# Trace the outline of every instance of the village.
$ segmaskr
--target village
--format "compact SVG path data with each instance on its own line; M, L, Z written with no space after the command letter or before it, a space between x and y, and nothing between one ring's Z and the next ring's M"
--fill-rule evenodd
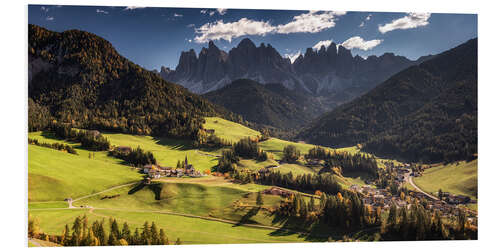
M440 196L442 198L438 198L426 193L418 191L409 191L408 195L413 198L419 200L425 208L434 211L439 211L443 216L447 217L458 216L461 210L472 224L477 225L477 212L465 207L465 204L470 203L475 203L478 201L472 200L467 196L459 195L454 195L444 191ZM366 206L371 206L374 210L379 208L383 211L388 211L392 205L394 205L399 208L404 207L410 208L411 204L409 197L405 197L404 194L393 194L386 188L382 189L367 185L362 186L356 185L352 185L348 188L352 191L360 193L363 197L363 201ZM395 180L398 187L402 187L405 183L409 183L413 185L410 178L420 175L417 173L414 174L409 164L405 164L397 168Z
M154 165L150 164L143 166L143 173L147 174L146 181L148 182L153 179L164 177L184 177L182 176L191 177L201 177L203 176L200 172L196 170L192 164L189 164L187 156L182 164L183 167L181 168L164 167L159 165Z

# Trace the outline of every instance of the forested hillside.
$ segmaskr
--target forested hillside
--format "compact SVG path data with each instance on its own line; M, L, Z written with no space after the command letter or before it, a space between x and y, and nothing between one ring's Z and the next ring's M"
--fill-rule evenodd
M153 134L194 138L202 125L202 116L221 116L234 120L239 118L227 111L192 93L180 86L163 80L159 75L144 69L121 56L108 41L91 33L77 30L71 30L60 33L51 31L35 25L29 25L28 32L29 84L29 131L43 130L53 122L68 123L75 127L110 130L136 134Z
M389 156L414 161L432 162L460 160L474 157L477 152L477 39L473 39L463 44L440 54L425 62L402 71L381 84L371 91L349 103L343 105L316 120L300 132L297 139L303 139L313 143L336 147L354 145L360 143L364 143L364 150L382 156Z
M239 79L220 89L203 95L207 99L216 104L220 105L233 112L241 115L246 120L255 123L274 127L282 129L298 128L317 116L322 110L320 104L311 97L296 91L286 89L282 84L268 84L264 85L249 79Z

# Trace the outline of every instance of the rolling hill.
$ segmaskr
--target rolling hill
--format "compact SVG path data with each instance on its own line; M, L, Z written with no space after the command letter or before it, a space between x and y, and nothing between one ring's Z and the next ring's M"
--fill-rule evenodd
M216 104L220 105L233 112L239 114L246 120L258 124L267 125L281 129L296 128L306 123L324 111L320 103L311 96L295 91L287 89L282 84L268 84L264 85L252 80L246 79L239 79L222 88L203 95L207 99Z
M436 166L425 170L422 176L413 179L417 186L427 192L435 194L441 189L444 192L449 192L456 195L466 195L473 199L477 199L478 193L478 183L477 172L478 162L477 159L469 162L464 161L445 165Z
M425 62L402 71L393 76L366 94L329 112L310 124L299 133L297 139L305 140L311 143L334 147L354 145L358 143L364 143L364 150L380 156L397 158L409 161L435 162L460 160L473 157L477 152L477 39L473 39L457 47L439 54Z
M204 116L223 116L230 119L231 113L190 92L183 87L163 80L159 75L144 69L120 55L108 41L91 33L78 30L71 30L63 32L54 32L38 26L30 24L28 28L28 86L29 108L29 131L45 130L53 120L62 123L68 123L75 127L101 129L136 134L168 135L174 137L194 138L202 125Z

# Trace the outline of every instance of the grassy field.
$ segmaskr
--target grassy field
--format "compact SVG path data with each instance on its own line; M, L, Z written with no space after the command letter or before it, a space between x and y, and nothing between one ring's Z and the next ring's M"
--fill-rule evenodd
M215 117L205 117L206 122L203 127L206 129L215 129L215 135L219 137L230 141L234 143L245 137L255 137L260 136L260 132L254 130L237 123L232 122L221 118Z
M142 180L141 175L137 171L118 163L112 159L106 160L101 160L104 153L95 153L100 156L90 160L86 154L75 155L48 148L32 145L28 145L28 201L61 201L68 197L77 197L97 192L108 188L122 184Z
M162 178L154 181L153 185L136 188L129 186L115 189L73 202L74 206L88 205L94 207L92 211L84 209L67 209L67 203L61 200L68 197L76 198L101 191L122 184L139 181L143 177L138 171L125 165L121 160L107 156L106 152L90 152L81 148L78 143L59 140L50 133L45 132L29 133L29 138L50 143L58 142L71 145L76 148L78 155L74 155L52 149L29 145L28 177L29 181L29 211L40 219L42 231L60 235L65 223L70 224L77 215L87 214L91 220L115 217L121 222L127 221L132 227L141 227L145 220L157 222L160 227L165 228L172 242L178 237L186 244L229 243L300 242L307 239L294 233L275 232L275 230L251 228L220 222L165 213L171 212L195 216L209 217L267 226L282 226L284 222L274 220L269 209L278 206L282 199L278 196L263 195L264 205L258 209L255 203L257 192L270 187L257 184L236 184L222 177L208 176L200 178ZM210 169L217 164L216 153L194 148L189 141L147 136L101 132L115 146L129 146L135 148L139 146L144 150L152 152L161 166L175 166L178 160L183 160L187 156L189 161L199 171ZM216 135L234 142L248 136L259 136L259 132L219 118L207 118L205 129L214 129ZM315 145L291 142L272 138L259 144L262 149L273 154L276 160L281 160L283 147L290 144L295 145L304 155ZM312 168L297 164L280 164L280 168L276 169L283 173L304 174L315 174L320 168ZM263 162L252 160L241 160L238 167L257 170L278 163L271 159ZM360 174L342 177L337 175L340 184L347 186L354 184L365 184ZM337 150L353 153L360 152L356 146Z
M189 141L164 138L160 138L148 136L143 136L114 133L102 133L107 138L108 138L112 145L121 146L128 146L135 148L139 146L146 151L151 151L160 165L175 167L178 160L183 161L186 156L187 156L190 163L194 165L195 168L201 172L205 170L210 169L217 164L217 158L203 154L193 147Z
M132 187L123 188L115 190L75 202L75 206L82 205L89 205L100 208L120 208L134 210L162 210L204 216L208 216L211 211L221 209L225 207L230 206L232 202L241 198L246 192L242 190L223 186L210 186L192 183L166 183L157 182L157 184L146 186L132 194L127 194ZM105 196L111 196L114 195L120 195L119 197L108 199L101 199Z
M440 188L444 192L448 192L455 194L465 195L477 200L477 159L469 162L459 162L458 165L456 163L434 167L425 170L421 177L414 178L415 184L426 192L436 193Z
M160 165L175 167L178 160L183 161L187 155L189 162L195 166L195 168L201 172L207 169L210 169L217 164L217 158L203 153L205 153L193 148L190 141L155 137L103 132L102 134L110 141L111 145L120 146L128 146L135 148L139 146L143 149L152 152ZM56 139L51 133L43 132L36 132L28 134L29 138L36 139L42 142L54 143L55 142L68 144L74 146L79 154L80 156L88 157L89 151L80 148L79 144ZM95 152L95 158L104 161L118 163L123 163L122 161L111 157L108 157L106 152Z
M272 219L268 213L264 210L257 211L250 218L248 213L254 208L256 199L256 192L270 187L254 184L244 184L246 185L235 184L220 177L207 177L207 181L202 180L206 178L200 178L198 182L182 180L198 180L187 178L166 178L155 182L151 185L138 188L130 187L126 187L113 190L94 196L74 202L74 206L89 205L95 208L124 209L130 211L159 211L172 212L209 217L207 216L231 220L239 221L247 216L250 221L245 223L256 223L264 225L272 225ZM263 195L264 202L264 206L269 207L277 207L282 199L281 196ZM117 196L114 198L108 199L105 197ZM129 190L135 190L131 195Z
M74 210L67 209L63 210L45 210L33 211L32 214L39 218L42 231L53 234L60 234L65 224L71 224L76 216L87 214L89 221L100 220L104 219L106 225L108 222L107 218L111 217L116 218L120 225L127 222L132 229L140 228L145 221L154 221L159 228L163 228L166 232L167 236L172 243L179 237L184 244L202 244L225 243L270 243L303 242L305 239L294 233L289 234L277 233L272 229L265 229L237 226L232 224L174 215L155 213L132 212L111 210L95 210L90 213L89 210L73 209Z

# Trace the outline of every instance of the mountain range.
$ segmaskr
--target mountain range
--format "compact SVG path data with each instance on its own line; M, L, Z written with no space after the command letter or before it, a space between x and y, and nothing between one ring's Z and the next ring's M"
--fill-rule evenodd
M160 74L165 79L182 85L194 92L202 94L222 88L235 80L243 78L253 80L262 84L275 83L280 83L288 89L301 91L314 96L327 96L333 104L342 103L352 99L369 90L392 75L410 66L416 65L426 60L431 56L422 57L415 61L390 53L386 53L380 56L370 56L365 59L359 56L352 56L351 51L332 42L328 47L322 46L318 51L309 48L292 63L289 58L285 58L274 48L269 44L261 44L257 47L250 39L246 38L228 52L219 49L211 40L208 44L208 48L202 48L198 55L193 49L181 53L177 67L173 70L165 67L161 68Z
M437 55L420 64L408 68L394 75L364 95L325 114L301 130L296 139L318 144L336 147L351 146L362 142L365 151L374 153L379 156L384 156L413 161L433 162L461 160L474 157L477 153L477 38Z

